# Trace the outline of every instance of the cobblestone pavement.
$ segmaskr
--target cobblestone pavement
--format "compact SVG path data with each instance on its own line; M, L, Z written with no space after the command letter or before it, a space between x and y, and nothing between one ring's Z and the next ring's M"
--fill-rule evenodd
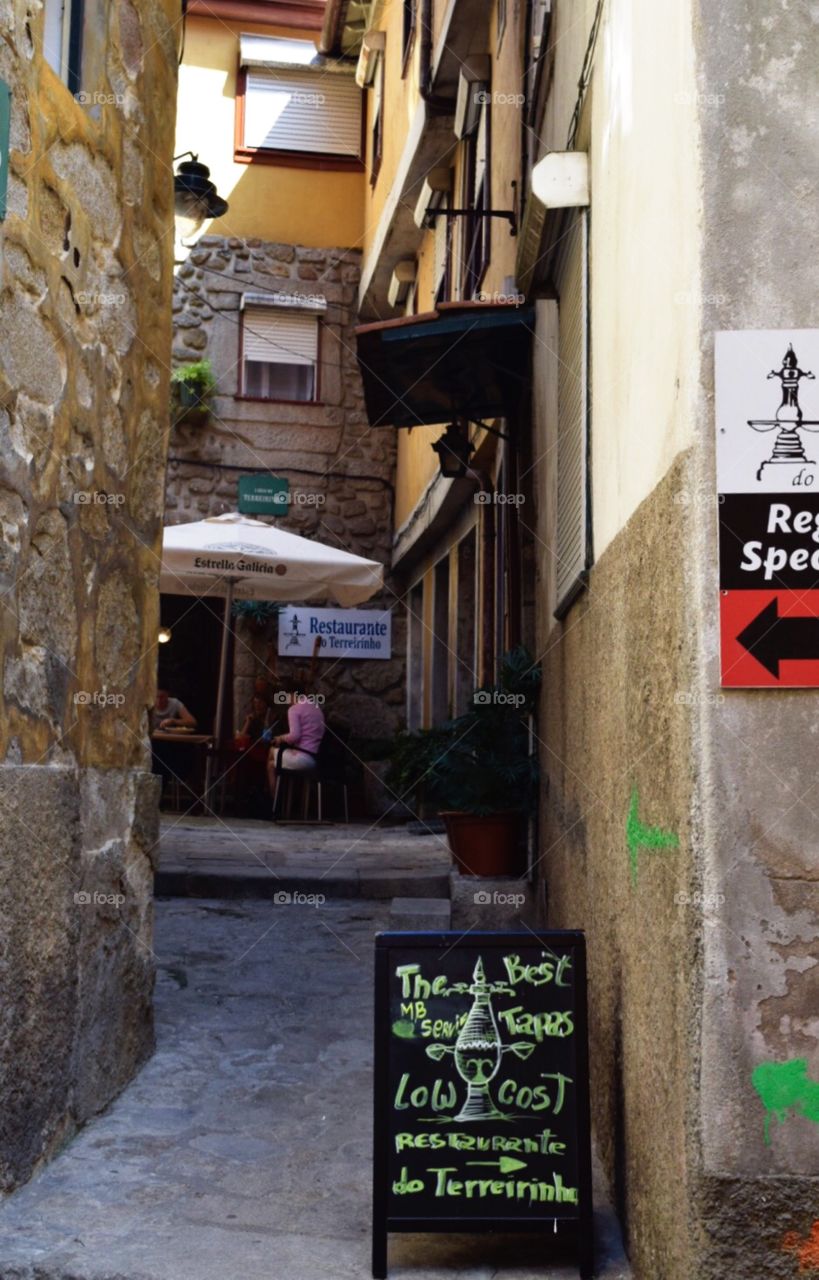
M371 1113L372 938L387 922L387 903L350 901L310 905L184 899L157 903L157 1052L108 1112L93 1122L27 1186L7 1200L0 1213L0 1280L349 1280L369 1277ZM543 1267L535 1240L525 1242L527 1263L511 1264L509 1244L480 1237L392 1237L390 1275L396 1280L491 1280L565 1280L578 1274L573 1267ZM623 1280L631 1274L622 1262L612 1217L604 1207L597 1214L602 1259L599 1280Z

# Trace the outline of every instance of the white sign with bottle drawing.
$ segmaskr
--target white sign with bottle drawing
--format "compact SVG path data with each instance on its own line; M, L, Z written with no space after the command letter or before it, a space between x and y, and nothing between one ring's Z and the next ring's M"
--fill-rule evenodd
M317 639L321 641L317 656L324 658L386 659L391 658L391 612L387 610L370 610L298 607L284 607L279 614L278 647L279 656L288 657L312 656Z

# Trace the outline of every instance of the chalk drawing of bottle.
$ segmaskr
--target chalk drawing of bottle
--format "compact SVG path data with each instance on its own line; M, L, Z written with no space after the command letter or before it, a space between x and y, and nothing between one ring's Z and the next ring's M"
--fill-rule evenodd
M526 1042L506 1045L502 1043L491 1000L493 994L512 991L506 983L491 984L486 981L483 960L479 957L476 963L471 984L455 984L451 990L466 992L473 995L473 1003L453 1047L438 1043L427 1046L427 1056L438 1062L447 1054L453 1055L458 1073L467 1087L467 1095L459 1114L454 1118L456 1122L477 1122L503 1117L491 1097L490 1086L499 1069L503 1054L510 1052L521 1059L526 1059L534 1049L534 1043Z
M748 420L748 425L759 432L777 431L771 456L761 464L756 475L757 480L762 480L766 467L784 468L786 473L796 475L806 466L812 466L816 463L807 457L799 432L803 430L814 431L819 429L819 421L805 419L799 402L799 384L801 379L814 380L814 373L799 368L798 359L790 343L780 369L770 371L768 379L779 379L782 389L782 399L774 419L762 420Z

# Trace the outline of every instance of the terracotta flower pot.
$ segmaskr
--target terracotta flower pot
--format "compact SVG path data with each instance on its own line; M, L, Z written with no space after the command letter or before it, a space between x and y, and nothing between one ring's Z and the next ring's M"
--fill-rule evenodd
M516 812L505 812L483 816L457 811L446 811L439 814L445 824L450 848L457 867L463 874L473 876L515 876L524 874L526 869L525 849L522 838L523 816Z

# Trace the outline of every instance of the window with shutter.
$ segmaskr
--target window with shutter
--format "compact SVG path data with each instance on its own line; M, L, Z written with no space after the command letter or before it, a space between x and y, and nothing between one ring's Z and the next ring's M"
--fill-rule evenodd
M242 392L246 397L282 401L313 401L317 398L318 369L319 323L317 315L263 306L245 305L242 314Z
M590 561L588 471L588 342L587 319L588 298L587 215L582 211L571 215L572 220L563 237L555 274L558 302L558 419L557 428L556 617L566 612L583 584Z
M295 157L327 167L360 167L362 162L362 95L353 74L317 66L304 66L294 62L280 65L244 65L241 73L237 97L237 133L236 158L242 160L261 159L281 163L292 162ZM243 42L243 56L248 57L246 46Z

